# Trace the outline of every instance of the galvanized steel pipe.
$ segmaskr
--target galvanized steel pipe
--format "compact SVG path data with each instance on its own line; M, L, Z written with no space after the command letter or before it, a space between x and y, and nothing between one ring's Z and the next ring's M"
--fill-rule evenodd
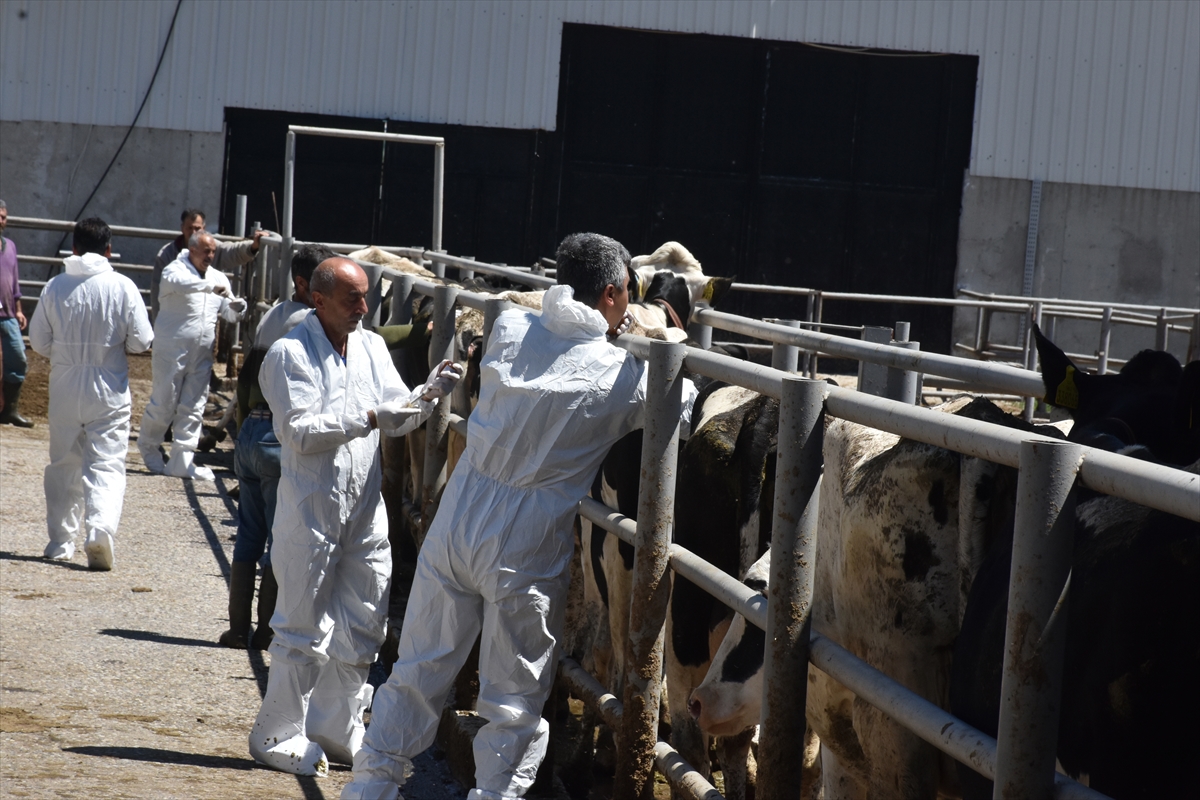
M670 589L668 562L674 506L682 389L682 368L686 347L680 343L656 342L650 344L637 525L638 536L635 551L628 641L626 645L627 676L623 704L625 709L613 791L614 800L637 800L652 780L653 755L657 736L662 670L663 634Z
M759 750L757 796L766 800L791 800L802 781L806 723L805 710L817 537L818 491L823 465L824 383L796 378L784 379L779 418L774 520L771 544L770 587L765 644L761 739L773 744Z
M386 270L386 274L390 277L392 296L388 325L395 325L411 324L412 319L412 309L411 296L413 291L414 279L413 275Z
M451 408L449 398L444 397L437 401L435 409L426 422L426 435L422 497L422 520L426 531L434 516L436 496L446 481L446 436ZM432 364L454 357L455 298L458 292L457 288L449 286L437 286L434 291L433 329L429 357Z
M1062 689L1062 678L1075 526L1074 486L1084 450L1078 445L1062 442L1023 442L1020 448L1013 549L1009 589L994 792L996 800L1017 797L1033 800L1051 800L1053 791Z

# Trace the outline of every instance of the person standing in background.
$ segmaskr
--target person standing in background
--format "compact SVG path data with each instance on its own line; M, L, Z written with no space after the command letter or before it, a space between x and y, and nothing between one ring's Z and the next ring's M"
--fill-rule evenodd
M5 202L0 199L0 347L3 365L3 397L0 406L0 424L8 424L26 428L33 427L33 423L19 414L19 398L25 378L27 364L21 331L27 327L27 321L21 309L17 252L15 244L3 235L6 228L8 212Z
M151 277L151 322L156 320L160 308L159 297L161 275L166 266L176 260L182 252L188 248L188 241L192 235L205 231L206 216L202 210L187 207L181 214L181 235L164 245L157 254ZM230 272L253 259L259 251L259 241L262 236L270 234L265 230L258 230L251 240L238 242L218 242L213 264L222 272Z

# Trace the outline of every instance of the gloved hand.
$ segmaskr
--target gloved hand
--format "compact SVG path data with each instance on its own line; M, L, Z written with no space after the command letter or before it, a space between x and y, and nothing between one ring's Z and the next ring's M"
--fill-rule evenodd
M247 307L247 303L245 299L238 297L234 297L223 300L219 313L222 319L232 324L238 322L242 317Z
M418 407L407 405L407 401L401 400L394 400L380 404L374 410L377 428L383 431L389 431L397 429L412 417L422 412Z
M609 337L615 337L623 334L628 331L634 320L629 312L627 310L623 315L621 320L615 327L610 329L607 333Z
M421 392L421 399L427 401L437 400L451 393L455 385L464 375L464 369L451 360L445 360L432 370Z

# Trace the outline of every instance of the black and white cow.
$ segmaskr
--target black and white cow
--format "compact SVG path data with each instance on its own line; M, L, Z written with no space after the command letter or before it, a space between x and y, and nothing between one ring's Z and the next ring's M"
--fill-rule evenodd
M1195 753L1200 750L1200 735L1195 724L1200 708L1200 524L1122 500L1081 490L1076 510L1075 543L1068 600L1062 698L1057 755L1066 773L1088 779L1090 786L1115 798L1183 797L1195 794ZM1048 401L1069 408L1077 421L1070 438L1081 443L1171 463L1191 462L1188 471L1199 472L1197 438L1200 361L1183 368L1168 353L1140 352L1117 375L1087 375L1038 334ZM992 547L973 584L955 653L951 694L953 713L983 731L995 736L999 712L1012 530ZM964 798L991 798L992 783L963 770Z
M1011 525L1015 472L944 449L907 440L842 420L828 419L825 430L825 471L821 486L813 627L934 703L948 707L950 656L972 575L989 542L1005 524ZM820 778L825 799L879 797L922 798L956 795L957 778L952 762L815 668L810 668L807 710L811 746L820 740L821 762L807 771L806 780ZM703 682L692 693L690 710L705 731L716 734L754 724L761 714L763 633L739 617L732 623ZM1032 429L986 401L964 399L941 406L941 411L1023 429ZM766 580L766 557L749 574Z

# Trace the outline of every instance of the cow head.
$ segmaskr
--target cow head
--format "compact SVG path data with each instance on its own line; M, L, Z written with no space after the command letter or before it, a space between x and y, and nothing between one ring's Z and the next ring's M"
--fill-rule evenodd
M715 736L732 736L758 724L761 716L765 633L740 615L735 615L714 656L704 680L691 694L687 709L704 733ZM770 568L770 554L768 550L748 571L742 582L765 597L767 593Z
M664 244L651 254L634 257L629 265L631 301L645 301L656 274L662 271L668 271L683 277L688 289L689 299L692 304L704 302L714 306L727 294L734 279L722 277L711 277L704 275L700 262L680 243L671 241Z
M1174 356L1164 351L1143 350L1128 361L1117 374L1095 375L1083 371L1035 325L1033 330L1041 362L1046 403L1067 409L1075 422L1069 441L1089 443L1098 437L1114 443L1109 447L1143 445L1159 460L1178 465L1188 465L1200 458L1200 420L1196 412L1200 405L1200 362L1192 362L1185 370Z

